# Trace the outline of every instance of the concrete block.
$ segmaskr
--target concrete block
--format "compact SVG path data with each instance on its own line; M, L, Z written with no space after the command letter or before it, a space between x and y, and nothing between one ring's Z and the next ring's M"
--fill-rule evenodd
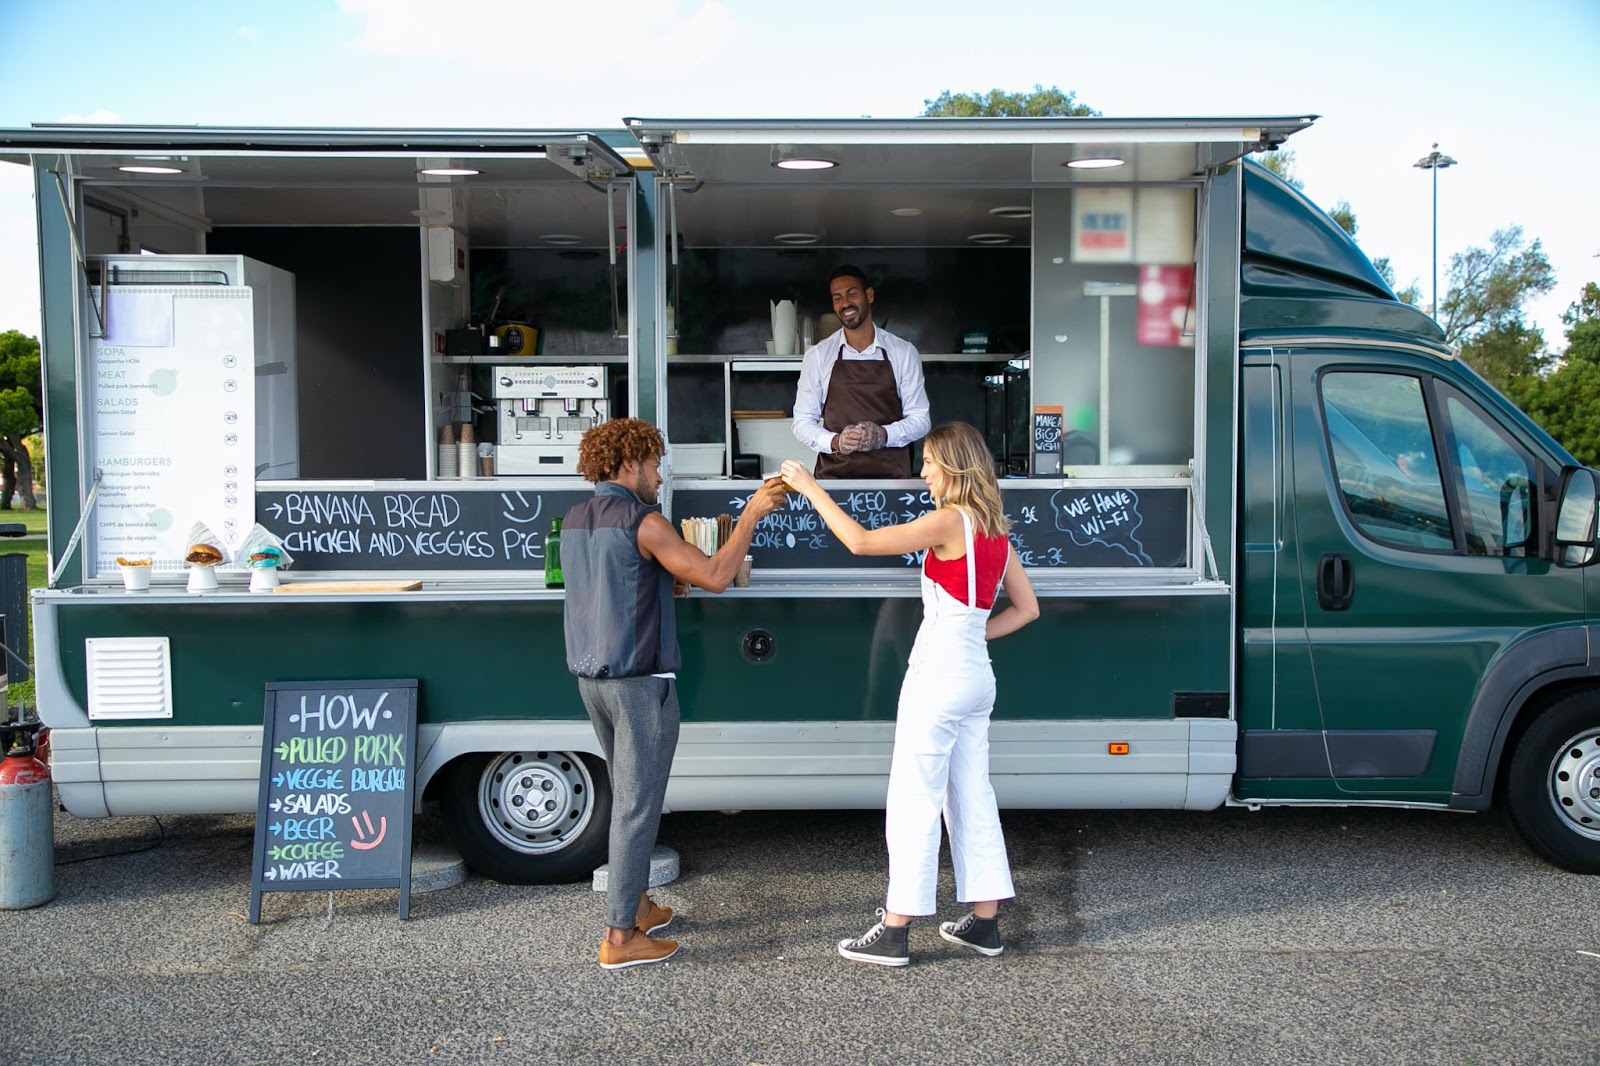
M454 850L443 844L424 844L414 848L411 867L411 890L413 894L430 893L458 885L464 882L466 875L466 868L463 860Z
M675 850L658 844L651 852L648 887L654 888L674 882L679 876L679 856ZM606 892L608 882L608 864L596 869L593 876L592 890L596 892Z

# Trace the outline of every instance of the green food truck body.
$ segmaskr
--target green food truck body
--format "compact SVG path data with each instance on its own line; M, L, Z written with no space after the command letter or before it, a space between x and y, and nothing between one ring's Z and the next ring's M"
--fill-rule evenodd
M506 881L576 880L605 860L609 777L565 662L561 588L545 585L544 536L586 488L572 466L582 430L608 417L646 417L669 440L664 510L690 537L707 537L785 457L807 455L790 427L802 353L830 335L827 275L846 261L868 274L877 324L919 347L934 422L970 421L991 443L1016 547L1040 596L1041 618L991 647L999 692L991 736L993 782L1003 807L1212 809L1224 804L1367 804L1477 811L1503 801L1533 849L1569 870L1600 872L1600 671L1591 642L1597 478L1457 359L1432 320L1398 300L1342 229L1248 157L1311 123L1291 119L632 121L616 132L60 127L0 131L0 158L33 167L40 238L52 586L33 595L37 693L62 801L77 816L251 812L258 798L264 687L273 681L418 678L417 792L440 800L456 843L475 870ZM884 801L897 691L920 614L916 558L853 558L794 496L758 529L750 585L677 601L683 731L666 802L671 810L871 808ZM909 468L903 480L833 482L829 491L864 524L906 521L934 505ZM204 543L221 549L222 565L185 562Z

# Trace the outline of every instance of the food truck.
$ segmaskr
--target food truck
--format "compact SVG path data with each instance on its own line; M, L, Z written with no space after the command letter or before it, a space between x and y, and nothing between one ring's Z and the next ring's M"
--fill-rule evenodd
M37 685L62 803L77 816L255 811L267 684L411 677L418 681L417 795L438 798L454 841L476 871L510 883L580 879L604 859L610 797L607 771L564 660L561 588L544 573L551 522L588 491L572 465L581 433L609 417L647 418L670 442L662 504L672 522L700 538L800 446L790 427L802 352L831 335L826 279L843 262L867 273L877 323L919 348L934 421L970 421L989 439L1018 552L1040 597L1040 621L997 644L991 776L1004 808L1192 808L1297 804L1483 811L1502 801L1532 849L1570 871L1600 872L1600 681L1594 643L1597 478L1458 359L1433 321L1397 299L1348 236L1299 193L1253 161L1314 121L1294 116L1190 119L627 120L613 130L448 130L46 126L0 132L0 158L32 167L39 225L51 581L32 598ZM873 808L884 801L897 691L919 616L916 557L854 558L797 495L758 528L749 585L678 601L682 735L666 799L669 810ZM909 468L904 479L828 483L839 502L866 525L905 522L935 505ZM261 581L263 547L283 553Z

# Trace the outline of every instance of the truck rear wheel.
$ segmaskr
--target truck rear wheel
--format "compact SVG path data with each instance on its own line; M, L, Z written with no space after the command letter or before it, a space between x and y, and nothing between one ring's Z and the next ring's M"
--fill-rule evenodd
M1566 696L1542 712L1518 741L1509 768L1506 796L1509 813L1522 836L1535 851L1556 865L1575 873L1600 874L1600 693L1585 691Z
M602 759L573 752L522 751L468 755L454 761L442 776L440 798L448 834L468 866L481 875L508 884L551 884L585 880L606 860L611 803L610 781Z

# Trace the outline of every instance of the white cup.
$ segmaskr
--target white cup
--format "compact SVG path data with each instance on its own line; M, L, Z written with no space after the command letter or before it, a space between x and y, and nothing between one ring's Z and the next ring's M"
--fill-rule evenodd
M123 584L127 591L146 591L150 588L152 565L132 566L125 565L120 567Z
M193 592L213 591L219 587L214 567L190 564L186 591Z
M267 592L277 589L280 584L277 566L272 566L252 567L249 585L249 592Z

